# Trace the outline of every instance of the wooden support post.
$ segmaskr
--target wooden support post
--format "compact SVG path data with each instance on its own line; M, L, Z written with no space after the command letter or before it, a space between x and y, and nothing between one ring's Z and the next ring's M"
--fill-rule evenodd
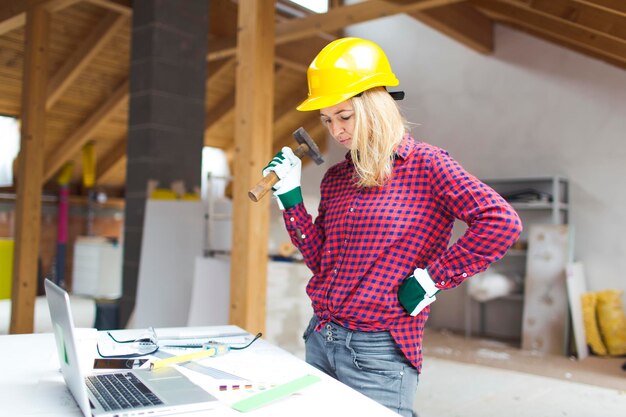
M267 198L257 203L252 203L247 196L247 190L260 179L262 169L271 157L273 112L274 26L274 0L241 0L239 5L236 83L235 138L233 200L234 204L233 239L231 275L231 295L230 322L254 333L265 330L269 218L269 205L271 198Z
M41 217L41 199L45 126L45 111L48 51L50 12L39 4L27 7L26 16L25 41L25 60L23 74L21 134L21 145L17 181L16 224L12 293L12 309L10 327L10 333L32 333L34 328L34 311L36 294Z

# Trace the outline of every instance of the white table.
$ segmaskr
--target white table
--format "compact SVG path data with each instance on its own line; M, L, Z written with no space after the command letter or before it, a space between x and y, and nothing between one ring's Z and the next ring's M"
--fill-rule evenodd
M356 415L361 416L397 416L397 414L326 375L287 352L259 338L250 348L239 351L232 351L224 356L205 359L198 363L259 382L274 383L285 382L309 374L320 376L321 381L307 387L295 394L245 414L251 416L316 416ZM53 335L49 333L37 334L0 336L0 416L81 416L80 412L67 389L60 373ZM157 329L159 337L179 335L209 335L242 332L237 326L212 326L205 327ZM234 410L226 404L233 397L223 399L215 410L189 414L208 416L240 416L244 414ZM195 382L211 391L215 389L215 379L210 387L204 385L208 377L180 368ZM141 331L135 330L121 330L113 332L118 338L132 338ZM97 337L101 344L109 340L104 332L92 333L92 342ZM234 392L228 395L239 395Z

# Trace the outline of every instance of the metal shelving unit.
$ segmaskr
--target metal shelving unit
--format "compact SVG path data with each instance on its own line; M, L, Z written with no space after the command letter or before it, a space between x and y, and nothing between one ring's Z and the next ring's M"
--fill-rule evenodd
M524 295L523 281L525 276L527 235L530 224L567 224L569 211L569 188L567 179L559 175L518 178L506 178L486 179L482 180L505 198L517 212L521 219L524 226L524 230L519 240L507 253L504 257L490 267L494 271L509 277L516 277L520 280L519 291L508 295L484 302L475 301L466 293L465 302L465 336L472 336L472 308L474 304L478 304L478 334L486 336L491 336L517 340L521 340L521 331ZM504 317L510 319L508 323L502 323ZM503 329L494 329L490 331L489 327L499 327Z

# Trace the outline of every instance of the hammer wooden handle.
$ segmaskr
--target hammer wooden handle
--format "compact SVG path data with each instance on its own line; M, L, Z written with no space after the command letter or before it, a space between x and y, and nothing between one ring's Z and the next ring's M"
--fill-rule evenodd
M257 183L248 193L249 198L254 202L258 202L272 187L275 184L280 180L274 171L272 171ZM298 157L301 158L309 152L309 146L303 143L293 150L294 154Z

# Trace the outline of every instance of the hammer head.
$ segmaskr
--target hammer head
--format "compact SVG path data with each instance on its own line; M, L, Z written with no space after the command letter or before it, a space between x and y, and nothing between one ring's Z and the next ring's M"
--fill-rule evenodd
M317 145L303 127L301 127L292 133L295 139L299 144L306 144L309 149L307 155L314 160L314 161L318 166L324 162L321 153Z

